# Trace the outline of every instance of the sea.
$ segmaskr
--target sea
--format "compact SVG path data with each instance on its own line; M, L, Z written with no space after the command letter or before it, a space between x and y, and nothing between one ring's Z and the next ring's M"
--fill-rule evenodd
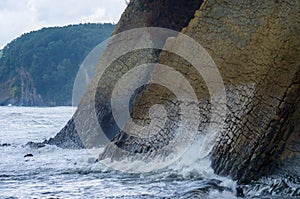
M236 182L227 177L222 177L215 174L210 166L209 158L199 160L196 146L190 149L176 162L164 168L159 168L147 173L128 173L111 168L103 164L87 149L64 149L53 146L46 146L42 148L31 148L25 144L30 141L39 142L52 137L66 124L76 109L72 107L17 107L12 106L8 107L0 107L0 198L80 198L209 198L213 199L220 198L261 198L296 198L300 197L300 186L297 181L293 183L284 179L274 178L263 179L249 186L240 187ZM286 192L281 189L274 190L274 186L280 187L284 181L289 188L289 197ZM100 151L104 149L94 149Z

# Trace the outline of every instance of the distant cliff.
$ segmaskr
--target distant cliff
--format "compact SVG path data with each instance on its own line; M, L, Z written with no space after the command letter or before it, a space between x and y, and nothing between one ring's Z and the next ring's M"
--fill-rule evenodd
M28 106L44 106L71 105L72 90L75 77L81 63L92 49L101 42L109 37L114 28L113 24L81 24L79 25L71 25L64 27L45 28L25 34L11 42L0 51L0 105L6 105L10 104Z

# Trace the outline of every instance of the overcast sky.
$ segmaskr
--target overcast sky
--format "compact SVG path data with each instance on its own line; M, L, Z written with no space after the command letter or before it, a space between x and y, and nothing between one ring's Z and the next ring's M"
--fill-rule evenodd
M0 50L8 43L22 34L30 31L52 26L61 26L89 22L106 22L117 23L126 6L125 0L0 0Z

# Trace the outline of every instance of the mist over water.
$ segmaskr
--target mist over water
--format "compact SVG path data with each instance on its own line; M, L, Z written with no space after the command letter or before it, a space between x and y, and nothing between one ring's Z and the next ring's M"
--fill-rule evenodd
M34 149L24 145L29 141L42 141L54 136L65 124L75 111L75 108L69 107L41 108L17 107L0 107L0 198L117 198L230 198L236 198L236 183L229 179L215 175L210 166L209 158L199 151L201 139L185 152L183 156L172 165L162 169L157 165L158 169L148 173L126 173L112 169L97 161L90 151L84 149L78 150L62 149L55 146L47 146L42 148ZM130 162L125 160L121 162L115 162L112 164L118 164L133 169L141 165L146 165L138 161ZM253 197L259 192L251 190ZM34 157L23 157L28 154L32 154ZM155 163L150 166L154 167Z

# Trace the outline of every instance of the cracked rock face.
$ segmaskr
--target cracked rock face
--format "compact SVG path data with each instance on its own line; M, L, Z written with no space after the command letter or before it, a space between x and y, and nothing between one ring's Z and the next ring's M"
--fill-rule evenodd
M242 183L258 178L264 175L285 173L300 176L300 4L299 0L291 1L285 0L277 1L227 0L185 1L165 1L161 4L156 1L147 1L133 0L129 5L116 28L115 33L143 26L156 26L174 29L189 36L201 44L208 52L218 68L226 89L227 109L224 126L219 131L211 153L212 165L217 174L228 175ZM99 158L114 157L118 158L120 154L119 149L139 153L155 149L158 145L155 141L148 145L143 140L127 134L109 125L112 118L110 109L108 105L111 94L109 90L116 80L125 73L129 66L142 62L156 61L162 64L171 66L180 72L191 83L199 101L198 107L200 111L199 133L203 132L212 121L209 115L211 97L206 84L202 77L198 75L188 61L168 52L146 51L136 51L123 56L121 60L115 63L115 69L122 68L120 74L113 70L108 71L110 78L103 79L104 84L99 84L95 79L90 85L75 115L58 135L47 142L51 144L55 144L62 147L83 147L82 141L90 143L90 147L113 141ZM152 85L141 88L134 94L134 98L131 102L131 115L135 122L144 125L149 124L149 107L154 104L163 104L171 115L166 134L169 140L177 127L176 124L179 119L177 102L172 93L159 86ZM96 109L97 119L102 120L109 132L114 132L110 138L97 134L89 134L89 132L99 132L98 121L88 121L95 107L91 102L95 96L93 90L100 91L96 97ZM81 132L85 132L80 139L74 126L74 118L81 123ZM143 59L136 60L140 53L144 54ZM169 77L174 84L179 82ZM150 71L150 76L156 71ZM179 12L171 12L177 9Z
M293 165L293 173L300 175L299 142L300 123L299 112L299 102L300 36L300 11L300 1L263 1L259 2L247 1L220 1L208 0L196 14L196 15L184 32L194 38L207 49L218 66L224 82L228 89L227 95L228 103L228 113L225 127L218 138L212 153L212 161L215 171L220 174L229 175L241 182L247 182L251 179L255 179L261 175L282 170L288 167L287 162Z

